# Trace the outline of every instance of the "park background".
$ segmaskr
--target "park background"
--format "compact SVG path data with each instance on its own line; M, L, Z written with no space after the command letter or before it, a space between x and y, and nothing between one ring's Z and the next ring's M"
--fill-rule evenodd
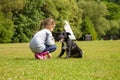
M120 80L120 24L120 0L0 0L0 80ZM76 58L64 59L65 55L62 58L58 59L57 56L59 55L61 48L61 43L56 41L55 43L57 47L56 51L52 53L52 58L47 60L37 60L34 58L34 54L32 52L29 48L29 42L30 40L33 36L39 29L39 23L44 19L49 17L55 19L56 25L55 29L53 33L57 33L59 29L61 32L64 28L64 22L66 19L69 23L75 35L77 45L84 51L83 58L77 59ZM91 35L92 37L92 41L77 41L80 40L85 40L85 35Z
M64 20L66 20L69 22L72 29L74 33L77 40L85 40L85 36L87 35L91 35L92 36L92 40L113 40L120 39L120 1L118 0L0 0L0 43L22 43L29 42L30 40L37 31L39 30L40 26L40 22L44 19L49 17L54 19L56 23L56 26L54 32L55 33L59 30L61 30L61 32L64 28Z

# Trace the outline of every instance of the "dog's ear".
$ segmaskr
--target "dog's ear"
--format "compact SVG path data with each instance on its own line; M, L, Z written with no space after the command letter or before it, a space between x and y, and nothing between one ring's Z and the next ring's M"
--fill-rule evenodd
M72 35L68 32L66 32L67 35Z

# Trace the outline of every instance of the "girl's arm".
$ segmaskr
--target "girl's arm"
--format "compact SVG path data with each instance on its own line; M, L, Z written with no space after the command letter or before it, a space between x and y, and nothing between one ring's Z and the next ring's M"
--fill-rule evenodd
M55 42L54 38L51 33L47 33L47 37L46 35L47 38L46 43L47 41L47 45L54 45L54 40Z

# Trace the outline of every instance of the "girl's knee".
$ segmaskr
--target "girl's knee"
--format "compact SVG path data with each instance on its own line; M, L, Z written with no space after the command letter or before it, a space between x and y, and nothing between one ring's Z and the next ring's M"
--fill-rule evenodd
M57 48L57 46L55 44L54 47L55 51Z
M57 48L57 46L56 45L52 45L50 51L50 52L54 52Z

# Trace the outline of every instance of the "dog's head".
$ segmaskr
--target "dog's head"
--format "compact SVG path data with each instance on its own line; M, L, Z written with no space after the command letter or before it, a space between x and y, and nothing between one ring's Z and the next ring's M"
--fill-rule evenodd
M69 35L72 35L68 32L61 32L60 36L58 37L60 37L60 41L65 41L65 42L69 39Z

